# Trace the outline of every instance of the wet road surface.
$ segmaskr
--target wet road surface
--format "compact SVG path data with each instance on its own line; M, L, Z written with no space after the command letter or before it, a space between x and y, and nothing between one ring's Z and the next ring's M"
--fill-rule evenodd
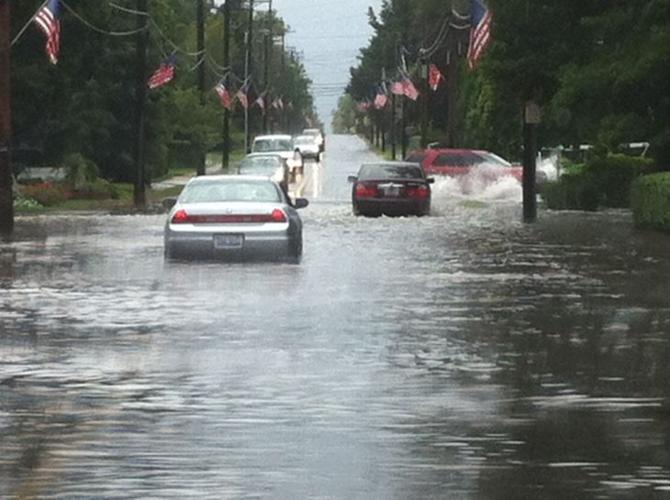
M434 187L434 215L426 218L362 219L351 216L347 175L373 156L358 138L332 136L322 166L309 167L303 190L313 201L303 213L305 253L302 265L191 263L163 263L162 216L48 216L19 218L14 242L0 244L0 498L270 498L274 499L587 498L663 498L670 490L670 238L633 230L629 213L542 213L538 225L521 225L520 188L512 179L465 197L447 180Z

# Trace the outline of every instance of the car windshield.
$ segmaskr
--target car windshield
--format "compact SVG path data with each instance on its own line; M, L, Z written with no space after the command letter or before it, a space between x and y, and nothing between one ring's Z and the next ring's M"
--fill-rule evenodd
M292 151L292 146L291 141L286 139L261 139L254 142L253 148L254 152L263 152L286 151Z
M358 177L361 180L372 180L395 179L423 179L423 174L421 169L419 166L411 165L364 165L360 170Z
M234 180L228 180L224 181L218 180L193 183L187 186L180 197L180 203L203 203L226 202L281 202L280 193L274 184L270 182L259 180L246 180L242 181Z
M487 152L480 152L479 155L484 159L487 164L493 164L499 166L506 167L510 167L511 163L498 156L493 153Z

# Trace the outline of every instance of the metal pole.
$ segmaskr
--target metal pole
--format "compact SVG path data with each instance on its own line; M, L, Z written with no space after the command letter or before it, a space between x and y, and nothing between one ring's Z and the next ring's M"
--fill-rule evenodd
M136 45L136 108L135 137L136 141L135 146L135 158L136 174L134 188L134 206L138 209L143 209L146 205L145 150L145 115L146 93L147 84L146 77L146 66L148 34L148 24L149 15L137 15L137 27L142 30L137 34ZM148 0L137 0L136 7L139 12L148 12Z
M205 17L204 0L198 0L197 5L197 41L198 63L198 85L200 93L200 100L201 106L205 106L205 58ZM201 149L196 173L198 176L206 174L206 152ZM201 148L205 145L199 145Z
M252 54L253 32L253 24L254 0L249 0L249 8L248 27L246 37L245 71L245 84L250 81L252 72ZM245 109L244 113L245 143L245 154L250 152L250 135L249 112L249 107L252 103L248 103L248 105Z
M264 79L265 91L269 91L270 87L270 70L272 54L273 32L273 21L272 0L269 0L268 11L268 33L265 40L264 71ZM268 123L269 107L266 101L265 111L263 115L263 129L264 133L268 133Z
M223 6L224 21L223 60L223 64L226 72L225 82L226 88L230 93L230 17L231 13L230 4L230 0L227 0ZM222 167L225 171L229 168L231 143L230 138L230 110L224 107L223 134L223 144Z
M427 80L428 76L428 60L421 60L421 73L422 83L420 87L423 94L421 101L421 148L426 148L428 141L427 137L428 133L429 109L430 94L431 90Z
M390 131L391 137L391 152L392 160L396 160L396 98L396 94L392 94L391 101L391 133Z
M7 236L12 234L14 227L14 217L12 183L11 148L12 131L11 126L11 103L10 80L10 4L9 0L0 0L0 235Z
M523 192L523 221L526 223L532 223L536 221L537 217L536 189L535 185L536 181L537 139L537 125L539 122L539 108L534 103L528 102L525 107L524 118L523 136L524 141L523 162L523 178L522 182Z

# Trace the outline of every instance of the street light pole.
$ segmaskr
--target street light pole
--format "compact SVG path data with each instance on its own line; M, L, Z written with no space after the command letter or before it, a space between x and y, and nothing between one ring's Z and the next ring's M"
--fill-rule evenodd
M0 235L7 236L12 234L14 226L14 217L12 183L11 153L10 149L12 132L11 127L11 103L10 80L10 0L0 0Z
M248 27L246 35L245 71L245 85L249 83L252 71L252 53L253 31L254 0L249 0L249 6ZM245 134L245 154L249 153L250 138L249 115L249 107L252 103L249 103L245 108L244 116ZM250 86L246 88L251 88Z

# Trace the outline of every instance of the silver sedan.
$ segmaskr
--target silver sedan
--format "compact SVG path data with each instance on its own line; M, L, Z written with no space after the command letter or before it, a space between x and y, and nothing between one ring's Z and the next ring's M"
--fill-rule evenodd
M302 255L303 244L302 235L302 222L297 210L308 205L307 199L299 198L292 202L277 183L265 177L247 176L202 176L191 179L176 200L167 201L167 205L172 205L166 222L164 236L164 252L167 259L185 259L198 257L212 259L244 260L254 258L288 261L298 263Z

